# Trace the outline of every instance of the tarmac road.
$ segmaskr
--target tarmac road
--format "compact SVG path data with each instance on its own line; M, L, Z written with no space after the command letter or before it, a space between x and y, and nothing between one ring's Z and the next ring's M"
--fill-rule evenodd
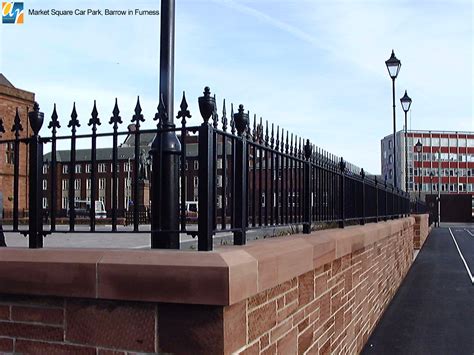
M474 225L447 225L434 229L420 252L402 284L363 350L361 354L398 354L423 355L427 354L458 355L474 355L474 286L471 275L474 264L474 235Z

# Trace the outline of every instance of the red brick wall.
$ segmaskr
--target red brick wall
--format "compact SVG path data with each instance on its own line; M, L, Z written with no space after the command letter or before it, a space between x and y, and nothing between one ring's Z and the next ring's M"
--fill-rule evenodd
M414 249L421 249L425 242L428 236L430 231L429 226L429 216L428 214L425 214L421 215L414 215L415 220L414 231Z

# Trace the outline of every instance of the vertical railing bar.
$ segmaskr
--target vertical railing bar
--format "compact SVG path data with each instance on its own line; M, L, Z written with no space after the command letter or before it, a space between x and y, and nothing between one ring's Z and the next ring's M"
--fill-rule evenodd
M256 179L256 175L257 155L257 151L256 146L254 143L252 146L253 159L252 160L252 211L252 226L255 227L256 225L256 202L257 198Z
M184 117L182 121L181 134L181 152L180 156L181 160L181 167L180 171L181 183L181 191L180 198L181 196L180 211L180 218L181 230L185 231L186 227L186 196L187 192L186 179L186 168L187 156L186 158L187 151L186 140L187 142L186 127L186 122Z
M92 232L95 231L95 212L96 190L96 171L97 167L96 156L96 150L97 142L96 129L97 131L96 125L101 123L98 120L96 106L96 102L94 99L94 106L91 119L88 125L91 126L92 124L91 151L91 184L90 189L91 187L91 191L90 198L91 196L90 217L90 229Z
M222 175L221 173L222 179L222 186L221 193L222 191L221 218L221 229L226 229L226 213L227 203L226 205L227 189L226 179L227 177L227 157L226 159L227 151L227 140L225 135L223 135L222 138Z
M19 139L20 131L23 131L19 114L18 108L17 106L14 120L14 124L11 131L14 132L14 162L13 160L14 168L13 191L13 231L18 231L19 229L19 181L19 165L20 143Z
M259 193L257 198L259 210L258 213L259 226L263 226L263 206L262 201L263 181L263 157L264 151L260 146L258 149L259 153L259 167L258 171L259 171L258 181L259 187L258 189Z
M76 131L77 127L80 127L79 121L77 119L77 111L76 113L75 102L73 105L73 110L71 114L71 119L69 122L68 127L71 128L72 135L71 136L70 166L69 167L70 170L69 175L69 189L68 193L69 201L69 231L74 231L75 227L75 183L74 185L75 179L76 151Z
M122 123L118 106L117 98L116 97L113 111L113 115L110 119L109 124L113 124L113 132L112 139L113 137L112 148L112 163L113 165L112 172L112 230L114 233L117 229L117 213L118 205L117 207L118 189L118 134L117 132L119 123Z
M265 226L268 226L268 216L269 218L268 210L268 206L271 202L271 199L268 192L269 185L268 181L268 177L269 163L268 158L269 154L269 150L265 149L265 166L264 170L265 174L264 178L265 184L265 212L264 216L265 216L264 222Z

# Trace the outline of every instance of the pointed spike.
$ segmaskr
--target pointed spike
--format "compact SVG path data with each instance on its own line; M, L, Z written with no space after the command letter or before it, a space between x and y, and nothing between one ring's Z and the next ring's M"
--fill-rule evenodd
M274 147L274 125L272 122L271 127L270 143L271 148L273 149Z
M216 96L214 93L214 104L212 116L213 122L213 127L216 128L218 127L218 120L217 107Z
M188 104L186 100L185 94L185 90L183 93L182 98L180 106L180 110L177 115L176 118L182 118L181 123L183 127L186 126L186 118L191 118L191 115L189 110L188 109ZM162 96L161 94L160 102L160 106L161 106ZM159 106L159 111L160 109L161 108ZM164 104L163 102L163 106L164 108ZM159 116L158 114L158 118L159 120ZM162 107L161 110L163 110ZM162 113L159 114L162 115Z
M119 99L115 98L115 104L112 112L113 114L113 115L110 119L109 124L113 124L113 126L114 130L117 130L118 126L118 124L121 124L122 122L118 105L118 100Z
M92 128L93 132L97 131L96 130L96 125L101 125L100 120L98 117L98 113L96 105L96 100L94 100L94 103L91 115L91 119L89 120L88 125L93 127Z
M256 114L254 114L253 125L253 140L256 141L257 141L257 131L256 118Z
M141 109L140 99L138 95L137 97L137 101L134 112L136 113L132 116L132 118L131 123L135 122L135 126L137 130L140 128L140 122L145 122L144 117L142 113L142 107Z
M76 106L74 101L73 103L73 107L71 115L71 119L69 122L67 127L70 128L71 128L72 133L75 134L77 126L78 127L80 127L80 124L77 118L78 116L76 109Z
M228 120L226 114L226 101L227 100L223 99L223 103L222 118L222 128L225 133L227 130L227 126Z
M118 115L120 112L118 106L118 101L116 97L115 99L115 103L114 107L113 112L114 115Z
M266 119L265 123L266 121L265 128L265 134L264 141L266 146L268 146L269 142L269 131L268 122Z
M140 99L138 95L137 97L137 101L135 109L135 113L137 114L141 113L142 109L141 108Z
M230 119L231 132L234 136L236 132L236 130L234 118L234 112L233 103L231 103L231 121Z

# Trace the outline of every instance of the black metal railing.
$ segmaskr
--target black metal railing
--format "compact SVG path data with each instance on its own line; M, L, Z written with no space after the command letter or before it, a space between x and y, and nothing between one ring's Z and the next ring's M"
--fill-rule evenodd
M409 215L411 207L408 194L365 172L353 165L313 144L255 116L250 125L250 115L241 104L235 113L232 103L228 118L224 99L221 118L217 113L216 101L206 86L203 96L199 98L199 106L203 122L198 126L189 126L187 120L191 117L184 93L177 118L181 118L181 125L177 127L166 117L162 98L155 118L158 122L156 129L142 129L141 125L145 120L138 99L132 119L132 129L119 131L122 120L116 100L110 123L113 132L101 133L97 131L101 123L95 101L88 124L91 128L91 134L78 134L79 120L74 104L68 127L72 133L65 135L57 135L60 124L55 105L48 127L52 132L50 137L39 137L43 116L36 103L29 117L33 133L31 137L20 138L21 122L17 113L12 131L16 133L14 140L0 140L0 144L14 143L14 177L12 231L28 234L30 248L41 248L46 234L76 232L76 225L87 223L88 229L81 228L80 233L151 233L152 248L179 248L179 238L182 233L198 237L198 250L212 250L214 235L225 232L232 233L234 244L245 245L248 230L299 225L305 234L323 224L343 227L347 224L374 222ZM99 222L95 201L100 201L97 182L100 177L97 143L98 139L111 139L111 186L106 218L110 227L97 227ZM90 187L90 205L85 216L77 208L77 178L83 172L76 172L78 140L87 140L90 144L88 156ZM119 137L125 137L133 143L132 168L128 170L131 180L131 195L136 202L132 206L119 206L119 197L121 190L119 164L122 158L119 154ZM29 212L27 216L19 217L19 144L29 145ZM67 194L67 208L58 205L58 195L64 187L58 183L59 166L67 166ZM154 135L149 154L149 173L143 173L144 165L141 158L142 138L149 134ZM140 187L144 180L149 180L150 200L139 203ZM68 161L58 161L58 147L59 142L69 142ZM48 206L44 209L41 205L42 176L48 180ZM191 199L198 201L197 218L190 218L187 206ZM50 158L47 163L47 175L42 175L44 145L48 145ZM28 228L20 227L20 222L26 218L29 223ZM125 229L121 224L132 224Z

